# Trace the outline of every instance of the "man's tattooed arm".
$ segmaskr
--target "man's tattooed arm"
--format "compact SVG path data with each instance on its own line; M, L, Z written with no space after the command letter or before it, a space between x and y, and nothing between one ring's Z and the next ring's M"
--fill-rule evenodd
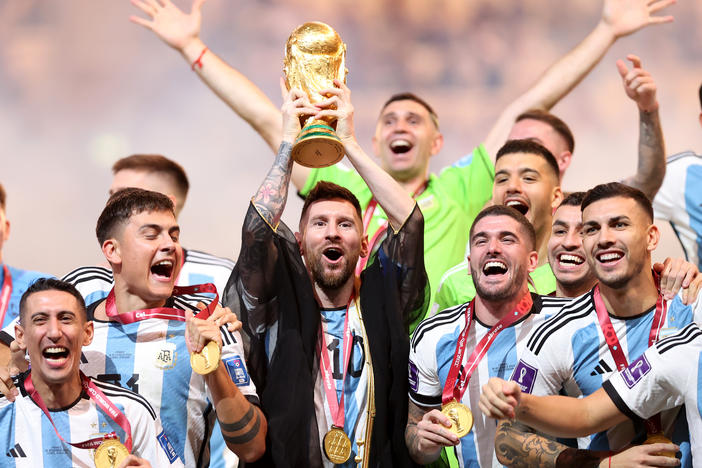
M291 155L292 143L283 140L280 146L273 165L267 175L254 197L253 202L261 215L270 226L274 228L277 227L283 212L286 202L293 164Z
M603 457L607 458L608 454L593 451L574 449L543 436L535 433L527 426L515 421L500 421L495 439L495 448L498 459L503 465L514 468L526 468L536 466L542 468L557 467L597 467Z
M640 110L639 128L638 161L637 173L625 181L626 184L642 190L651 201L662 185L666 169L666 160L664 140L658 110L649 112Z

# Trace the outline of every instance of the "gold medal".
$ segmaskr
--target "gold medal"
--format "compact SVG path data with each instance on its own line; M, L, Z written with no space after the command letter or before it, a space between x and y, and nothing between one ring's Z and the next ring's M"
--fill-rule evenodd
M646 440L644 441L644 445L652 444L657 443L665 443L672 444L673 442L666 437L661 433L655 433L653 434L649 433ZM672 458L676 458L676 452L657 452L656 455L668 457Z
M94 454L94 460L96 468L115 468L119 466L123 460L129 456L129 452L125 446L117 439L107 439L99 445Z
M214 372L218 367L221 355L220 350L216 342L210 341L199 353L190 353L190 361L193 371L201 375L205 375Z
M341 428L334 426L324 435L323 442L325 454L330 461L335 464L343 464L350 458L351 452L351 442L349 438Z
M452 426L448 429L460 438L467 434L471 431L473 424L473 416L471 410L464 405L454 400L442 406L441 412L451 420Z

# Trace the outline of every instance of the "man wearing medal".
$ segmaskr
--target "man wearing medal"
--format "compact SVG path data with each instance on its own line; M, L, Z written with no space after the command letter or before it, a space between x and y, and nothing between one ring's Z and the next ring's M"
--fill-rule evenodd
M568 299L544 297L529 292L527 279L538 263L535 231L525 216L509 206L495 205L481 211L470 231L471 254L469 261L477 295L471 302L446 309L420 323L413 336L410 348L409 375L409 411L405 440L412 457L417 463L427 464L437 460L443 447L453 448L460 466L493 466L496 462L494 454L495 424L480 415L477 409L481 383L494 376L510 376L525 343L525 338L533 328L559 309Z
M180 229L175 218L173 203L165 194L129 187L111 196L98 220L95 233L113 272L115 284L107 297L87 306L88 316L94 322L94 340L83 349L82 371L95 379L126 387L146 398L159 414L172 442L171 457L181 457L187 466L207 465L209 454L206 448L213 422L216 416L226 445L244 461L257 459L264 450L266 426L265 418L257 407L258 397L246 369L242 339L236 327L241 325L231 312L218 306L216 288L211 284L174 288L182 260L182 249L179 243ZM206 307L198 301L211 302Z
M47 467L82 466L94 466L98 468L135 466L148 467L184 466L180 458L171 459L167 452L170 442L156 413L144 398L123 388L85 377L80 371L81 349L92 341L94 332L92 322L87 321L86 309L82 298L72 285L53 279L40 279L30 286L21 299L20 321L16 326L17 341L26 348L32 363L31 370L17 376L18 388L5 398L0 398L0 426L4 428L0 450L17 466L43 466Z
M518 383L524 392L539 395L564 394L572 396L586 396L599 389L608 376L625 367L659 339L674 333L689 323L702 319L702 304L698 296L686 298L690 305L684 305L682 298L686 291L670 298L661 296L657 279L651 272L651 253L657 245L659 235L653 221L650 201L638 190L614 183L599 185L587 193L582 204L582 243L589 267L600 283L567 306L548 322L536 329L527 342L527 348L511 378ZM647 440L672 440L680 446L683 466L690 466L689 437L685 422L675 410L664 412L638 424L628 421L609 430L579 440L579 447L590 451L573 449L535 434L528 433L529 428L516 422L501 423L496 439L496 451L502 464L510 464L517 460L549 466L558 466L569 463L595 466L603 458L607 464L612 450L617 452L630 444L638 445ZM659 447L645 444L611 456L614 464L636 457L655 461ZM666 452L674 451L673 444L667 444Z
M406 375L409 322L424 312L429 295L423 261L421 212L412 198L362 151L355 139L352 120L353 109L348 88L337 79L334 88L321 91L330 98L313 106L301 90L282 91L286 99L282 109L285 134L273 166L252 201L243 226L241 253L227 288L224 301L240 315L251 344L247 362L261 395L263 409L269 421L266 455L259 461L260 466L332 467L405 466L412 465L403 440L407 404ZM294 234L280 221L286 201L293 163L291 156L292 143L300 130L299 115L337 118L336 131L351 162L373 190L375 198L389 216L391 228L359 278L353 273L359 257L368 255L368 239L363 233L360 205L350 191L331 183L321 183L311 191L303 208L298 233Z

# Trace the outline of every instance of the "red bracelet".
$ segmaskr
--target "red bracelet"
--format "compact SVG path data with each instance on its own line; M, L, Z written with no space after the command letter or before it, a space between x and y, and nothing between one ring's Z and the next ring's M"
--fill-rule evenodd
M609 459L609 468L611 468L611 460L612 462L611 458L612 458L610 454Z
M197 65L201 70L202 66L202 58L207 51L209 50L206 46L199 55L197 59L192 63L191 68L194 72Z

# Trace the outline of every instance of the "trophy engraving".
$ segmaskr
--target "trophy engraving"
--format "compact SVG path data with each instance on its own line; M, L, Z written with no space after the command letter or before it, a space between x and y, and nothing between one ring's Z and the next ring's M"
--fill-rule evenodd
M287 40L285 51L284 69L287 89L298 88L305 92L313 104L322 101L327 97L320 95L321 90L334 87L334 78L344 82L347 72L345 65L346 46L336 31L327 24L319 22L308 22L296 28ZM334 164L343 158L344 152L343 145L334 131L334 121L316 120L311 116L301 118L302 129L293 146L292 155L295 161L307 167L324 167Z

